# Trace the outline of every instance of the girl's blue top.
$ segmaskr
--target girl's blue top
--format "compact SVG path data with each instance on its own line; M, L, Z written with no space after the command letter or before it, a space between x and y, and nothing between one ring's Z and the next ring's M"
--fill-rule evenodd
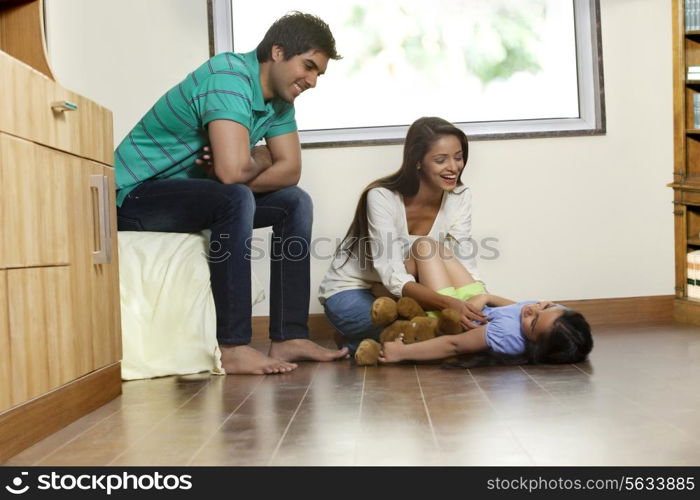
M488 345L495 352L514 355L525 353L526 341L525 336L521 328L521 311L524 306L528 304L532 304L538 302L533 300L528 300L505 306L495 307L485 306L482 311L487 317L489 321L486 324L486 331L485 338Z

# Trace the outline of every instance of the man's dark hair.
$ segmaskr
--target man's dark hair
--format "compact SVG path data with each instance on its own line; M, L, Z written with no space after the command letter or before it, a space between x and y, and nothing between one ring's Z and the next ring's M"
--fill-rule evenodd
M335 40L327 24L321 19L313 15L295 11L287 14L273 23L256 49L257 58L259 62L271 61L271 50L274 45L282 46L284 53L284 59L288 60L297 55L313 50L317 50L326 54L330 59L337 60L342 58L336 51Z

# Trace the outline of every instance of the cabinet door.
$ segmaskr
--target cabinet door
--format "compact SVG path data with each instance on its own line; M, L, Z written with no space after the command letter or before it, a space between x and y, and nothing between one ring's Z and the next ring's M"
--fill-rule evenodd
M12 386L11 369L10 346L10 339L7 310L7 272L0 269L0 413L12 405Z
M75 312L85 339L91 346L92 369L97 369L121 360L120 313L116 232L116 212L113 169L87 160L77 159L75 169L81 174L71 177L72 184L69 210L71 225L73 290Z
M76 341L71 308L67 302L70 291L70 271L68 266L7 269L7 296L10 345L10 364L12 375L11 405L15 405L41 395L77 377L76 365L74 359L81 347Z

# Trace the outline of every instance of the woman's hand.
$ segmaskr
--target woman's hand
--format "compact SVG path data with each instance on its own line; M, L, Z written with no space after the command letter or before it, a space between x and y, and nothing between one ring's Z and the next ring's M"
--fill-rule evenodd
M479 307L473 303L455 298L449 296L448 301L448 307L457 311L461 317L461 324L468 330L476 328L487 322L487 317L480 310L484 307Z
M466 301L468 307L473 311L481 313L482 309L488 304L489 294L479 294L472 297Z

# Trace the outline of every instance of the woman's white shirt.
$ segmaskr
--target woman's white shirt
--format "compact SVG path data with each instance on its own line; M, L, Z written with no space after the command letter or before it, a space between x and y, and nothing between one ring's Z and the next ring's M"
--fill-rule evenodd
M353 255L341 251L334 258L319 288L319 300L323 303L326 299L339 292L352 289L369 289L376 283L381 283L395 296L400 297L405 283L415 282L415 278L405 270L404 260L408 257L411 244L421 235L409 235L404 202L400 194L384 188L373 188L368 192L367 203L369 242L374 262L368 262L368 268L362 267L355 251ZM454 191L444 193L441 205L432 227L426 236L436 240L450 247L457 258L473 276L475 280L480 280L476 262L477 244L471 237L471 192L467 186L458 186Z

